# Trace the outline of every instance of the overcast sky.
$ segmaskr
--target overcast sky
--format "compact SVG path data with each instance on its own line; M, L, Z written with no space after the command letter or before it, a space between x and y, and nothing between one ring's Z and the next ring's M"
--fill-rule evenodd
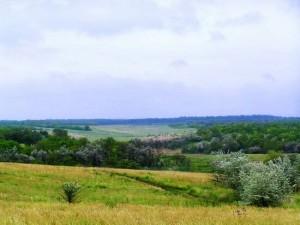
M0 119L86 118L129 118L252 114L267 114L291 116L300 116L300 0L142 0L0 0Z

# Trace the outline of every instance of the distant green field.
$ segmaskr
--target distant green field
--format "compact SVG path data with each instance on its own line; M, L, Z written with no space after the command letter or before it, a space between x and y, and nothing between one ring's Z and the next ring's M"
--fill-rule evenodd
M190 159L191 163L190 171L195 172L213 172L212 166L211 164L215 157L215 155L199 154L184 154ZM268 156L265 154L248 154L249 158L254 161L264 161Z
M214 155L195 154L194 154L186 154L186 156L190 159L191 163L190 171L197 172L211 172L213 171L212 166L211 164L215 157Z
M94 140L102 138L112 137L116 139L121 141L125 141L136 138L142 138L160 136L171 136L191 134L196 132L196 129L192 128L179 128L171 127L167 125L146 125L148 126L140 125L103 125L101 126L91 126L92 131L76 130L68 130L70 134L76 137L85 137L90 140Z

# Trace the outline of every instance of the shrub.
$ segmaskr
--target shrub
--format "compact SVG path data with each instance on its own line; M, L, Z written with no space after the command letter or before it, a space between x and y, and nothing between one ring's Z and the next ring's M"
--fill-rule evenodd
M218 155L216 160L214 163L215 172L216 172L215 176L216 180L227 186L231 187L237 191L242 202L246 204L261 206L275 206L281 204L289 195L293 191L293 187L295 191L299 186L299 179L300 157L296 156L292 162L287 156L278 158L265 163L261 162L250 162L246 155L239 152L238 153L224 154Z
M287 163L282 160L280 161L271 161L266 164L260 162L256 162L250 163L241 171L240 176L240 184L241 186L239 190L241 199L244 203L253 205L266 207L267 206L274 206L278 205L284 201L291 192L292 188L289 179L287 170L291 170Z
M215 172L215 180L225 185L233 188L236 189L240 186L240 178L239 174L243 167L249 163L249 159L248 159L247 155L244 154L240 152L233 152L235 153L227 154L221 154L217 155L216 159L213 163L213 165Z
M102 145L96 144L89 144L84 147L83 147L78 151L75 154L76 161L81 162L79 163L83 165L94 166L100 166L103 164L104 158L104 151L101 146Z
M63 192L62 196L65 201L69 203L75 203L78 199L79 194L81 190L81 185L75 182L67 182L62 185L62 188Z

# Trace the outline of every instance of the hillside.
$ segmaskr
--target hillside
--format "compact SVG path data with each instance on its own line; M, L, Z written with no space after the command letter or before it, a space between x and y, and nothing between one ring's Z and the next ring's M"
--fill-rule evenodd
M14 225L29 224L34 225L47 224L65 225L69 224L76 225L108 224L113 225L129 225L171 224L178 225L185 224L189 225L198 224L249 224L274 225L298 224L299 218L300 196L295 196L291 202L286 204L285 208L261 209L249 207L242 209L237 205L233 191L216 185L212 181L211 175L206 173L189 173L165 171L125 170L119 169L97 168L63 167L0 163L0 224ZM84 187L80 197L80 203L69 205L60 199L61 185L67 181L77 181Z

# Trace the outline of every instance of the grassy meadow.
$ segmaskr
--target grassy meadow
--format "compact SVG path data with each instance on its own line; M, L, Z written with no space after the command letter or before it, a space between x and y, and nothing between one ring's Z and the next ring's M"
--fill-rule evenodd
M166 125L104 125L98 126L91 126L92 131L76 130L68 130L69 134L76 137L85 137L92 141L98 139L103 138L112 137L120 141L127 141L131 139L138 138L142 138L162 136L177 136L195 133L197 129L191 128L183 127L173 127Z
M98 168L65 167L4 163L0 163L0 224L9 225L38 225L43 224L50 225L89 225L96 224L119 225L162 225L166 224L191 225L202 224L213 225L218 224L222 225L227 224L291 225L300 224L300 195L295 196L281 208L266 208L242 207L237 204L235 193L231 190L214 184L210 173L198 173L162 171L128 170L120 169ZM78 181L83 187L79 203L69 205L63 202L60 196L62 184L67 181Z

